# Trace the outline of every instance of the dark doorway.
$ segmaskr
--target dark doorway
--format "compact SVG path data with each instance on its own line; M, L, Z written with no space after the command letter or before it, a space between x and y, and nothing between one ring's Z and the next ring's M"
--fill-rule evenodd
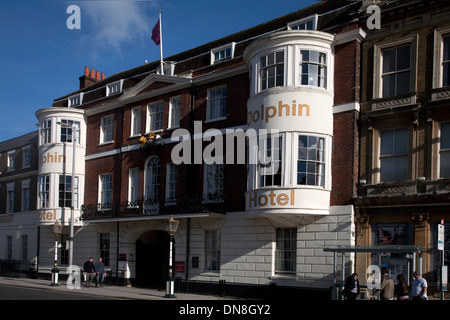
M147 232L140 236L136 243L136 278L135 280L137 285L152 287L160 289L165 289L165 281L168 273L169 257L169 236L168 232L155 230Z

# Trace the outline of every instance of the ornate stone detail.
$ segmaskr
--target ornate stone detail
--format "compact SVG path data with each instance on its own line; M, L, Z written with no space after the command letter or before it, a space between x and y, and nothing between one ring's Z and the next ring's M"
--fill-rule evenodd
M429 219L429 214L427 213L423 213L425 214L417 214L411 215L411 218L414 225L422 225L428 221Z

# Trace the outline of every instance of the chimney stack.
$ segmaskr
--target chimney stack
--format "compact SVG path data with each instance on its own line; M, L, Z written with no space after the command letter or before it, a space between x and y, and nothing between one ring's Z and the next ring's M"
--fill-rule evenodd
M80 89L83 89L91 86L105 79L105 74L90 68L87 66L85 66L84 75L79 78L80 82Z

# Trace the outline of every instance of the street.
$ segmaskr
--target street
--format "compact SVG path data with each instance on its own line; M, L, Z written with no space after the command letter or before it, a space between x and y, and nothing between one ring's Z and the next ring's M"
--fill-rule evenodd
M47 300L51 301L56 300L110 300L116 298L108 297L103 297L99 296L87 295L79 293L74 293L32 288L19 287L15 287L6 285L0 285L0 300Z

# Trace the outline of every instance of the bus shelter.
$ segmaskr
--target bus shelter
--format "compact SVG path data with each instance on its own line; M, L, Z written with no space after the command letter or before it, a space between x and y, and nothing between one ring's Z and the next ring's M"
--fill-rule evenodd
M337 289L338 289L337 276L338 254L341 254L342 274L341 284L339 287L343 288L347 276L345 272L345 262L346 254L357 253L369 253L378 255L378 262L381 262L381 256L387 254L404 254L408 267L407 276L405 275L408 286L413 278L412 274L416 270L422 275L422 254L428 250L420 245L378 245L370 246L349 245L345 246L329 246L323 248L324 252L333 252L333 299L335 299L339 296Z

